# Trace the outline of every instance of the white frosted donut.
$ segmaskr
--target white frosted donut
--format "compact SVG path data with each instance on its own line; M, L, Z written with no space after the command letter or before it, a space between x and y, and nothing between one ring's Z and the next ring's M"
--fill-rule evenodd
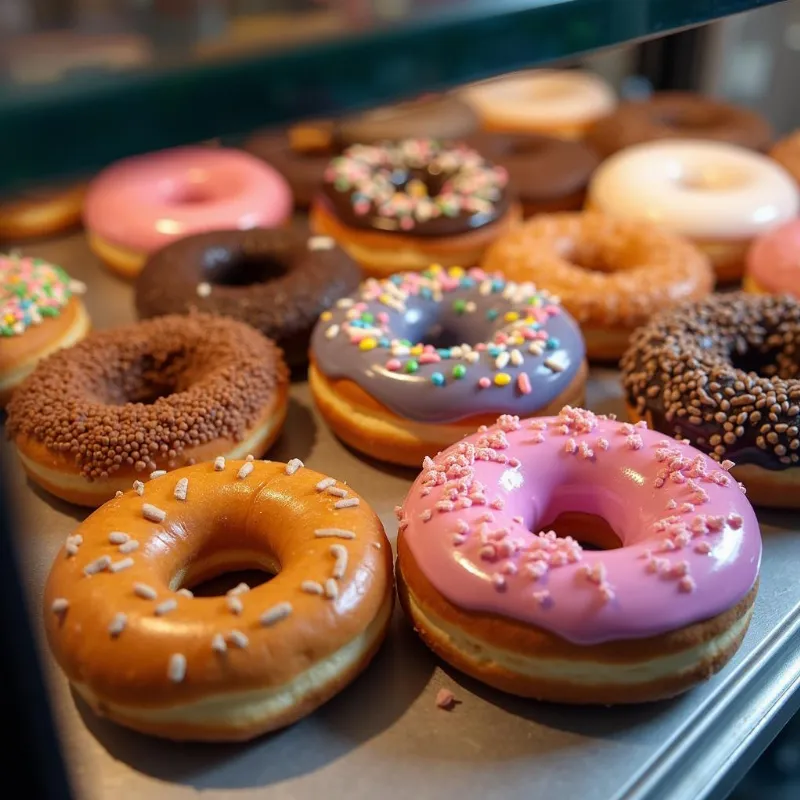
M612 112L617 102L613 89L600 77L592 73L575 70L531 70L466 87L462 92L463 99L470 104L489 127L517 130L527 129L533 132L578 133L595 120Z
M623 219L646 219L674 232L698 240L738 240L749 239L797 215L800 207L800 198L796 184L781 166L764 156L737 146L703 141L683 140L654 142L629 147L606 160L595 173L589 186L588 205L592 208Z

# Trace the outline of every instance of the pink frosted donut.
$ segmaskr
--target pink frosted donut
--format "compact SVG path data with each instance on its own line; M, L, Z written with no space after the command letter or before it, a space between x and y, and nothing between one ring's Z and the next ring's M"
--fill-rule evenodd
M746 291L759 294L788 294L800 299L800 218L787 223L763 235L752 244L747 254L746 269L743 286Z
M241 151L221 148L195 146L174 149L128 158L110 166L96 177L89 187L84 209L84 218L91 248L108 265L129 277L138 274L149 254L180 238L204 231L277 227L286 222L292 211L292 198L288 185L279 173L255 157Z
M566 406L559 416L523 421L508 415L426 462L399 512L398 579L402 604L425 642L452 665L494 686L516 694L560 702L608 704L647 701L678 694L721 668L737 649L748 627L757 586L761 551L760 529L751 505L727 469L695 449L651 430ZM604 553L585 549L580 541L604 548ZM546 530L554 522L560 533Z

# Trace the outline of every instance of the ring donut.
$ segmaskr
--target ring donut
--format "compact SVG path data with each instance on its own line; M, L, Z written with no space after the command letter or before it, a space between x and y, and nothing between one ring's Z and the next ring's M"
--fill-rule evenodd
M678 694L721 669L736 651L748 627L757 588L761 550L760 529L752 508L738 485L716 462L684 443L677 443L645 428L567 407L556 417L524 421L508 416L426 462L399 512L397 576L402 606L425 642L445 660L474 677L507 692L554 702L608 704L650 701ZM589 552L575 539L546 529L565 519L573 535L606 551Z
M142 496L132 490L105 504L74 531L55 560L44 592L46 631L51 650L76 692L99 714L144 733L180 740L244 740L286 725L311 712L343 688L369 663L385 635L393 604L391 550L378 517L350 488L305 467L296 458L287 463L219 459L184 468L146 483ZM241 584L223 597L193 597L189 588L213 576L252 567L276 574L272 580L253 589Z
M48 236L68 230L80 224L86 189L85 185L81 184L56 188L26 191L14 199L0 202L0 239L15 240Z
M139 318L186 313L193 310L230 317L247 323L278 343L290 366L306 364L311 331L321 313L334 302L357 288L362 274L355 263L328 237L311 237L289 229L214 232L187 237L160 250L149 259L136 281L135 300Z
M29 478L56 496L79 505L98 506L149 473L172 469L219 455L234 457L263 453L279 435L288 405L288 370L277 347L260 333L238 321L198 314L187 316L168 316L111 330L95 332L81 342L42 361L15 392L8 406L7 429Z
M743 290L757 294L788 294L800 300L800 271L797 266L800 262L800 220L793 220L756 239L748 250L743 285Z

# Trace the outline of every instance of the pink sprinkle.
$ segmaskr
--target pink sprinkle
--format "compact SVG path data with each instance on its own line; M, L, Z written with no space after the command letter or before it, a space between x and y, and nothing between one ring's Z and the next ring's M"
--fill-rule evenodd
M438 691L435 703L438 708L444 710L452 710L458 701L456 699L453 693L449 690L443 688Z
M523 395L527 395L531 393L532 389L531 383L529 377L526 373L519 373L517 380L517 386L519 390Z
M441 357L436 353L422 353L418 358L418 362L421 364L437 363L441 361Z
M689 570L689 563L686 561L681 561L673 564L670 570L670 574L675 577L682 577L688 574Z
M432 512L430 509L426 509L420 514L420 519L421 517L422 521L426 522L430 520L432 516Z
M631 434L626 439L626 446L633 450L640 450L643 446L643 441L639 435Z
M533 597L536 602L542 607L548 607L552 605L552 601L550 593L548 590L543 590L541 591L537 591L533 593Z
M729 471L736 464L732 461L727 459L722 461L721 466L725 471Z
M458 533L465 534L469 532L469 524L463 519L459 519L456 523L456 529Z
M516 575L518 570L516 564L512 561L506 561L501 565L500 570L504 575Z
M717 515L709 515L706 520L709 530L714 532L719 531L724 527L725 521L724 517Z
M387 361L385 366L387 370L392 371L397 371L401 368L402 364L399 359L394 358Z
M686 593L690 593L694 591L696 587L696 583L692 577L687 575L682 578L681 579L678 584L680 591Z
M610 584L604 582L597 588L604 602L609 602L614 599L615 595L613 588Z
M492 577L493 584L498 591L503 591L506 587L506 580L504 576L496 572Z
M376 318L381 325L385 325L389 323L389 313L382 311L376 314Z
M711 552L711 548L710 544L706 541L700 541L695 544L694 551L700 554L707 554Z
M489 378L484 376L480 378L478 382L478 386L483 389L489 388L491 386L491 382Z
M502 510L504 507L504 501L500 498L496 498L490 503L490 507L496 510Z
M737 530L741 528L743 524L743 518L739 514L735 513L731 513L728 517L728 523L732 529Z
M495 546L490 544L486 544L479 551L479 555L483 560L492 561L496 560L497 554Z

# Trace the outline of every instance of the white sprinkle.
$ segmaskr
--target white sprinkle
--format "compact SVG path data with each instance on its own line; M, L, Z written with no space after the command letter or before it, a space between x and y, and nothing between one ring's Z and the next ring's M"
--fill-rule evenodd
M225 468L225 460L224 456L219 456L215 459L214 466L214 471L223 471Z
M372 546L376 548L377 549L381 549L382 546L380 542L372 542Z
M86 293L87 289L87 285L83 282L79 280L75 279L70 279L68 286L69 289L72 294L82 295Z
M333 577L340 580L344 575L347 567L348 559L348 553L346 548L340 544L332 544L329 550L336 560L332 573Z
M286 464L285 469L285 474L291 476L295 474L300 468L304 466L303 462L299 459L293 458Z
M167 474L167 470L156 470L150 473L150 479L155 479Z
M231 644L241 649L246 648L249 644L249 639L244 633L238 630L231 630L227 637Z
M330 578L326 580L324 588L326 597L330 599L336 599L338 596L338 586L334 578Z
M337 501L334 505L334 509L343 509L358 506L360 502L359 498L348 498Z
M126 626L127 622L127 618L126 614L119 612L113 617L108 627L109 634L113 637L117 637L122 633Z
M518 349L513 349L510 353L510 358L511 364L515 366L519 366L524 363L524 359L522 355Z
M132 558L128 557L113 563L109 566L109 571L113 573L117 573L129 568L134 565L134 561Z
M253 454L248 454L245 459L247 462L251 462L255 460L255 458Z
M238 615L242 614L244 609L243 604L239 597L235 595L229 595L226 600L227 606L230 611L234 614Z
M212 638L211 647L214 652L221 653L225 653L227 650L227 645L223 636L218 633Z
M177 653L171 656L168 669L168 678L175 683L179 683L184 680L186 673L187 663L184 655Z
M118 549L120 553L125 554L129 554L135 552L139 547L139 543L137 540L129 539L129 540L121 544Z
M150 600L156 599L157 595L156 591L151 586L138 582L133 585L134 594L143 599Z
M544 365L550 369L555 372L560 372L564 371L564 365L557 359L553 358L549 358L544 361Z
M119 545L123 544L129 540L130 536L126 533L118 531L114 531L109 534L109 542L114 545Z
M326 528L322 529L318 529L314 531L314 535L318 538L324 538L331 537L351 540L356 538L356 535L353 531L336 528Z
M245 462L238 471L237 476L238 479L244 479L252 472L254 468L252 462Z
M68 558L76 555L78 551L78 547L69 541L65 546L65 550Z
M333 249L335 246L335 241L333 238L326 236L319 235L317 236L313 236L309 238L307 243L308 249L312 251L327 250Z
M95 574L107 569L111 564L111 560L110 556L105 555L87 564L84 568L84 574L88 576Z
M187 588L179 588L176 593L181 596L189 598L193 598L194 596L192 591Z
M495 359L494 365L496 369L502 369L508 364L510 357L508 352L504 351L499 353Z
M163 616L173 611L177 608L178 604L176 600L171 598L164 601L154 608L154 612L156 616Z
M212 291L212 287L210 283L206 282L197 283L196 292L199 297L205 298L209 296Z
M449 690L444 688L439 690L436 697L435 703L438 708L445 710L451 710L455 705L457 701L453 693Z
M151 504L144 503L142 507L142 513L144 518L152 522L157 522L159 523L164 521L166 517L166 512L163 510Z
M142 496L144 492L144 483L136 479L133 484L133 488L138 495Z
M322 595L324 590L321 584L315 581L307 580L302 582L300 586L301 590L307 593L317 595Z
M347 491L341 488L334 486L330 486L325 490L327 494L338 497L345 497L349 494Z
M51 606L52 612L57 615L60 615L66 612L69 606L69 601L65 598L55 598Z
M326 477L317 483L315 487L316 491L321 492L327 489L327 488L336 484L336 480L330 477Z
M471 364L474 364L478 362L480 358L480 353L476 351L472 351L465 354L464 356L464 360Z
M175 487L174 492L174 496L177 500L181 501L185 501L187 496L188 488L188 478L185 477L178 480Z
M541 356L544 351L543 345L539 342L535 341L530 344L528 348L529 353L535 356Z
M115 498L119 498L123 496L124 496L124 492L120 491L122 490L117 490L115 493Z
M340 331L340 326L337 324L331 324L327 329L325 333L325 337L330 340L334 339L338 335Z
M261 625L266 627L271 626L288 617L292 612L292 605L287 602L282 602L277 604L263 613L260 618Z
M79 534L66 537L65 546L65 550L68 558L69 557L76 555L80 546L83 542L83 537Z
M235 596L243 594L250 591L249 585L243 582L241 582L236 586L229 590L226 594L229 596Z
M354 305L354 300L351 298L342 298L335 303L338 308L349 308Z

